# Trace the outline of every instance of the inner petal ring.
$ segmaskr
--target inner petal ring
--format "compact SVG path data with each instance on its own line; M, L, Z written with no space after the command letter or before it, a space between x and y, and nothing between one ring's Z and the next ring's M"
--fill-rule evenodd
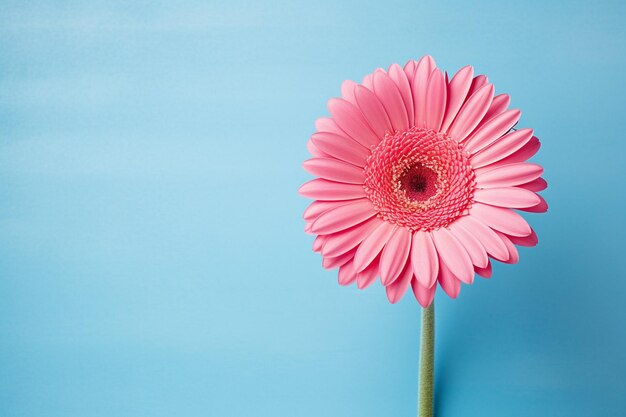
M427 231L447 226L459 217L466 214L472 202L475 185L475 176L467 155L458 143L444 134L429 129L413 128L407 131L388 133L373 150L366 163L364 188L367 196L372 202L381 218L397 225L406 227L412 231L421 230Z

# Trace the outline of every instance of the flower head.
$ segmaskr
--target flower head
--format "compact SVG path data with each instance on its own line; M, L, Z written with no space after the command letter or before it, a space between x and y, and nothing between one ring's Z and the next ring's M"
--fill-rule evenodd
M526 161L538 151L541 144L530 129L513 130L521 115L520 110L508 109L509 97L505 94L494 96L494 88L483 75L473 76L473 67L465 66L450 79L437 68L432 58L426 55L419 62L409 61L403 68L394 63L387 71L380 69L366 76L360 85L349 80L342 84L342 97L328 100L331 117L319 119L307 146L313 157L304 163L304 168L318 178L304 184L298 192L315 200L305 211L306 231L316 235L314 250L322 253L324 268L339 268L339 284L346 285L356 282L359 288L366 288L379 277L392 304L400 300L410 285L418 302L425 307L431 304L438 284L452 298L457 298L462 283L472 284L475 275L491 277L491 259L514 264L519 258L515 245L534 246L537 242L536 234L516 211L545 212L548 205L537 193L546 188L541 166Z

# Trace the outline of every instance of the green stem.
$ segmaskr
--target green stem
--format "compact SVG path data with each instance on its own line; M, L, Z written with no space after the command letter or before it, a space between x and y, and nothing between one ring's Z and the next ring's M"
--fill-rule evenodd
M421 332L420 355L419 385L418 402L418 417L433 417L434 381L434 335L435 331L434 324L434 300L429 307L422 310L422 323Z

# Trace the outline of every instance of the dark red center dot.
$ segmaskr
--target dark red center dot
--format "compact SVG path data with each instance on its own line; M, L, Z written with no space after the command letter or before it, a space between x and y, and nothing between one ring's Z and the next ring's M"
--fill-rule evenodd
M437 190L436 187L438 176L435 171L418 163L406 170L399 179L400 187L406 194L409 199L413 201L420 202L425 201L435 194Z

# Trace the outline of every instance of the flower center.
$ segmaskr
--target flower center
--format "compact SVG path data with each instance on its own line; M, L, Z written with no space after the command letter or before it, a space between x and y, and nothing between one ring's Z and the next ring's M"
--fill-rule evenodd
M400 187L406 194L409 199L413 201L424 201L436 193L437 173L431 169L418 163L407 169L405 173L399 178Z
M414 230L431 230L447 226L459 217L465 214L471 205L475 186L475 175L467 157L458 143L441 133L428 129L414 128L407 131L386 134L385 138L373 149L366 163L364 188L367 196L372 202L380 217L392 223Z

